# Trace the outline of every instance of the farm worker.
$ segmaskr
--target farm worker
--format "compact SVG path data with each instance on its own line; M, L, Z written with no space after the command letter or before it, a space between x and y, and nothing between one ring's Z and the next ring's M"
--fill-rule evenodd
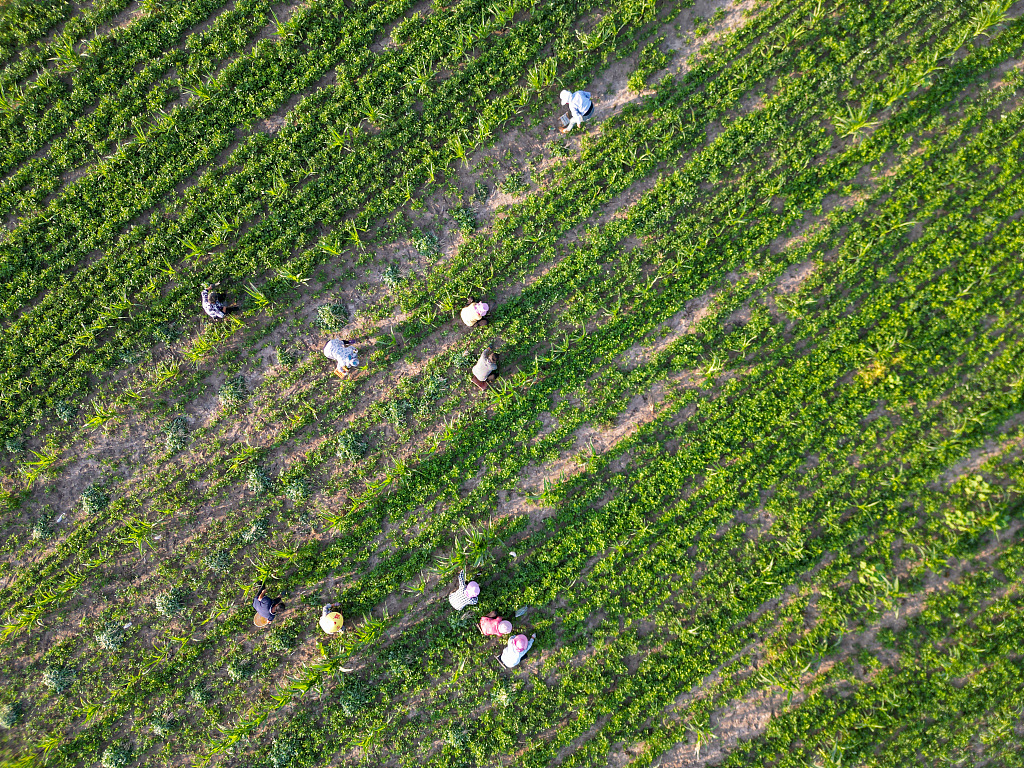
M331 610L335 604L329 603L322 607L322 612L318 623L325 633L329 634L333 634L343 630L343 617L341 613Z
M284 607L280 599L272 599L266 596L267 591L265 586L261 585L259 593L253 602L253 606L259 616L263 617L268 623L273 621L277 615Z
M206 286L201 291L201 301L202 307L206 314L213 319L217 320L226 318L226 308L217 295L212 292L212 286Z
M450 594L448 598L450 603L456 610L460 611L469 605L477 605L480 592L480 588L477 582L471 581L467 583L465 580L466 574L464 569L458 573L458 589Z
M498 354L492 350L488 349L481 354L481 356L472 369L471 377L474 384L482 390L486 390L497 377L498 364L499 358Z
M592 117L594 109L590 93L583 91L571 92L563 89L560 94L561 104L569 107L570 118L566 126L559 129L561 133L566 133L572 130L576 125L580 125Z
M351 346L356 342L342 339L333 339L328 341L323 350L324 356L337 362L335 374L342 378L346 378L348 374L359 366L357 351Z
M489 310L489 304L482 302L474 302L471 300L469 304L461 310L461 318L466 326L472 327L478 324L485 325L489 322L484 318Z
M536 636L535 634L528 639L524 634L520 634L510 638L500 657L500 661L505 667L510 668L516 667L534 643Z
M500 616L489 617L485 616L479 620L479 628L482 634L486 636L496 636L507 635L512 632L512 623Z

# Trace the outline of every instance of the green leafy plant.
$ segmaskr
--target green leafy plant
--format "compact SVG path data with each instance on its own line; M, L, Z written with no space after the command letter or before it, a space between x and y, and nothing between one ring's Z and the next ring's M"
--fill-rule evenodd
M250 678L256 670L256 666L255 661L248 659L231 659L225 667L226 674L231 681L238 682Z
M273 488L273 482L264 468L258 465L253 465L247 474L246 479L247 487L258 496L264 496L271 492Z
M340 461L348 463L354 463L363 457L366 453L368 447L363 434L349 430L343 430L337 437L335 441L335 455Z
M107 622L103 626L94 636L96 642L102 649L110 651L116 651L120 649L126 640L127 635L123 625L112 622Z
M120 743L110 745L103 751L100 764L104 768L125 768L132 762L133 749L128 745Z
M301 477L296 477L288 482L283 488L283 492L286 497L292 501L297 503L303 501L310 495L311 489L311 483L307 478Z
M96 484L92 484L85 489L81 496L81 503L83 511L88 515L95 515L106 510L110 501L110 496L102 487Z
M218 398L222 406L226 408L233 408L238 406L244 402L248 395L244 376L239 374L228 379L221 387L218 392Z
M182 612L187 606L188 593L184 588L178 587L174 587L157 595L154 603L157 611L164 616L168 617L172 617Z
M19 721L22 715L22 709L19 701L14 701L3 704L0 708L0 727L7 729L13 728Z
M347 308L344 304L336 303L329 303L317 307L315 323L318 328L324 332L335 332L343 328L349 322L349 314Z
M32 539L38 541L45 541L52 537L53 533L47 518L41 517L36 520L31 530L30 534Z
M187 445L188 439L188 426L187 419L183 416L176 416L164 427L165 441L165 447L170 452L176 452L181 450Z
M42 684L57 694L61 694L73 684L76 679L76 673L73 668L56 665L50 665L44 669L41 679Z

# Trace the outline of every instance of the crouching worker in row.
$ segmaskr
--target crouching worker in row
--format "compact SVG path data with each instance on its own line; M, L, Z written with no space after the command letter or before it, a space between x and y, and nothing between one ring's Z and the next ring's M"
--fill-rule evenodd
M336 604L328 603L322 607L322 612L319 621L319 625L324 632L328 634L333 634L344 631L343 626L344 619L341 613L332 610Z
M359 367L359 361L357 352L353 346L357 340L330 339L322 351L326 357L336 362L335 374L344 380Z
M534 633L529 639L523 634L519 634L514 637L510 638L500 657L501 663L507 668L513 668L517 666L535 642L536 636Z
M489 323L485 316L486 316L489 310L489 304L482 302L473 302L471 299L469 304L460 311L461 318L464 324L469 327L479 326L485 326Z
M481 390L485 391L496 380L497 376L499 357L497 353L490 349L486 349L481 355L478 361L472 369L471 378L474 384Z

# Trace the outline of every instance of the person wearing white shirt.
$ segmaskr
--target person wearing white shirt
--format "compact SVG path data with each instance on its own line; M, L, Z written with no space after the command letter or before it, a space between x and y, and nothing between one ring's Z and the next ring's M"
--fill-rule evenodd
M590 119L595 111L590 92L581 91L571 92L567 90L562 90L560 96L561 104L569 107L570 119L567 125L559 130L563 133L567 133L575 127Z
M457 611L462 611L467 605L477 605L480 592L480 586L475 581L465 582L465 569L458 574L458 589L450 594L448 598L450 603Z
M536 634L532 635L529 639L523 634L519 634L510 638L507 645L500 656L501 663L507 668L512 668L516 667L535 642Z

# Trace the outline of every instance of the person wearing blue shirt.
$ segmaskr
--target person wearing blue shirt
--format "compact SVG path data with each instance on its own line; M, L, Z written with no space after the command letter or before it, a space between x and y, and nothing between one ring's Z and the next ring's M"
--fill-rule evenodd
M265 586L261 586L260 592L253 602L253 606L258 615L262 616L268 623L273 621L277 615L283 608L283 603L278 599L273 600L265 595L267 591Z

